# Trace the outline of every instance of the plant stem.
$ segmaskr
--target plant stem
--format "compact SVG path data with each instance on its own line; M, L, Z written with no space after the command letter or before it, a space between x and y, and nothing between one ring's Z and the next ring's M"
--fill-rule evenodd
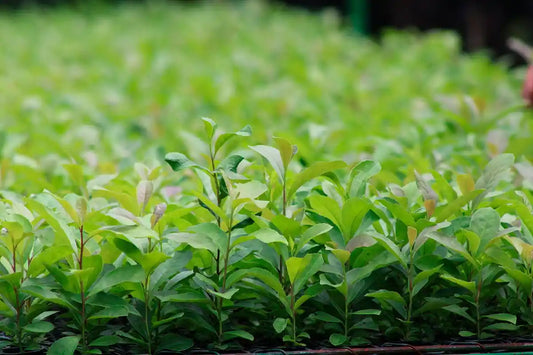
M407 272L408 284L408 298L409 296L408 305L408 309L406 321L407 327L406 336L406 340L409 340L410 336L411 324L412 308L414 295L413 297L413 289L414 287L413 282L414 260L413 261L414 256L411 247L410 257L409 268Z
M22 307L20 302L19 291L18 287L13 286L13 290L15 297L16 324L16 330L17 336L16 334L18 348L21 353L23 352L22 337L22 328L20 322ZM11 240L13 245L12 258L12 264L11 266L13 273L16 273L16 263L17 265L16 251L18 244L16 244L13 236Z
M348 337L348 327L349 317L348 310L349 306L348 301L348 286L346 270L345 264L343 264L343 274L344 282L347 286L347 291L345 295L344 296L344 335L347 339Z
M282 215L286 217L286 206L287 202L286 197L286 187L285 178L283 178L282 189ZM279 260L279 270L278 268L279 279L280 283L283 283L283 259L282 255L280 255Z
M292 341L295 345L297 343L296 338L296 312L294 308L295 300L294 290L293 289L293 285L291 285L290 292L291 300L291 304L292 332Z
M147 339L148 354L152 355L152 338L149 321L149 311L150 313L149 304L149 290L148 292L149 286L149 276L147 276L145 280L144 287L144 302L145 310L144 314L145 328Z
M81 338L82 344L83 352L87 352L87 347L86 328L87 324L86 313L86 301L84 287L84 283L82 279L80 279L80 292L81 310L80 314L81 318L81 330L82 340ZM83 270L83 260L85 240L84 239L84 228L82 224L79 229L80 233L80 250L78 260L78 267L80 271Z
M215 170L216 169L215 164L215 157L211 147L210 145L209 150L211 170L211 176L213 180L217 202L217 207L220 207L221 201L220 187L218 181L217 176ZM217 275L220 275L220 250L217 250L217 256L215 260L216 262L216 271ZM222 226L221 225L221 221L220 216L216 216L216 219L218 227Z
M225 292L226 284L227 272L229 260L229 256L231 248L231 236L232 232L233 216L233 211L232 209L228 228L227 237L227 245L226 252L224 260L224 271L223 275L222 292Z
M228 227L227 236L227 241L226 252L224 257L223 274L223 278L222 282L221 291L223 294L226 290L226 283L227 275L229 260L229 256L231 248L231 240L233 220L233 215L234 211L232 209L231 213ZM217 309L218 323L219 327L218 328L218 332L219 344L223 343L222 342L223 330L222 314L223 298L218 296L217 303Z
M477 291L475 299L476 315L476 325L477 335L478 341L481 337L480 324L480 297L482 286L482 278L481 273L480 271L477 287Z
M223 299L219 296L216 301L217 310L218 326L218 344L222 344L223 330L222 313Z
M286 207L287 203L286 192L286 183L284 178L282 186L282 212L283 216L286 216Z

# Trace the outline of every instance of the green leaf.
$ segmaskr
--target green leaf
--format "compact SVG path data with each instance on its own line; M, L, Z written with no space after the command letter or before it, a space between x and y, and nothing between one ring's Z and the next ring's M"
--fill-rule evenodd
M196 249L205 249L210 251L215 256L219 250L225 252L227 240L227 236L217 225L209 223L204 223L190 228L193 233L184 232L182 233L173 233L166 235L166 238L173 241L173 242L184 243Z
M247 340L252 341L254 340L254 336L250 333L246 331L242 330L230 330L232 331L227 331L223 333L223 338L225 341L230 340L235 338L239 338Z
M234 154L227 157L219 163L218 168L220 170L228 172L237 173L237 169L240 163L244 160L244 156Z
M119 202L122 207L128 211L132 213L138 213L138 206L136 198L126 193L118 191L111 190L100 188L94 188L93 191L93 197L103 197L107 199L113 199Z
M312 179L334 170L341 169L346 167L346 163L342 161L334 161L330 162L317 162L313 164L299 173L292 179L292 183L289 188L287 194L287 198L290 199L297 190L305 183Z
M351 252L347 250L341 249L334 249L330 251L335 255L335 256L342 264L346 264L349 260L351 255Z
M277 275L273 275L270 271L255 267L253 268L241 269L234 271L227 277L226 284L227 287L230 287L237 282L246 277L253 277L258 279L264 283L277 293L280 299L285 296L285 292L283 286L278 279Z
M111 305L107 307L98 311L91 315L90 314L89 320L104 319L115 319L115 318L128 316L130 312L128 308L123 306L117 306Z
M294 284L295 280L299 273L303 263L304 263L304 259L300 257L292 257L286 260L286 265L289 277L291 284Z
M117 344L121 341L121 338L117 336L113 335L104 335L106 336L101 336L97 338L88 345L92 347L96 347L100 346L105 347Z
M483 208L474 212L471 219L470 229L477 234L480 238L480 243L479 247L477 251L483 252L492 239L497 236L500 228L500 217L497 211L491 208Z
M401 316L405 318L407 316L406 305L405 301L400 294L394 291L384 290L379 290L374 292L368 293L364 296L376 298L380 303L384 303L388 304L394 308Z
M169 259L169 256L157 250L155 250L148 253L145 253L142 258L140 262L140 263L146 274L146 275L150 275L154 270L157 267L162 263L168 259Z
M471 175L469 174L458 174L457 177L457 183L462 194L465 195L469 193L475 189L475 183Z
M381 310L375 309L363 309L365 310L361 310L353 312L350 314L357 315L381 315Z
M343 324L343 321L336 317L328 313L321 311L319 311L314 314L313 313L313 318L326 322L331 323L336 323Z
M342 216L341 229L345 242L347 242L353 238L355 234L358 230L365 216L370 208L370 203L364 198L359 198L355 197L357 198L352 198L346 201L342 208Z
M144 281L145 275L141 266L139 265L125 265L109 272L105 274L93 284L89 291L88 295L90 296L105 290L122 283L127 282L140 282Z
M323 260L321 254L306 254L304 258L296 257L292 257L286 260L286 265L290 280L293 286L293 290L294 294L297 294L314 274L318 271L323 264Z
M381 166L378 162L370 160L366 160L361 162L352 169L350 173L349 181L347 187L348 196L361 197L364 195L366 188L367 181L372 177L377 174L381 171Z
M81 224L81 220L79 215L76 209L66 200L50 192L47 192L51 195L60 203L63 208L71 218L78 228Z
M272 243L281 243L287 245L288 245L287 239L276 231L272 229L260 229L250 234L254 237L262 242L267 244Z
M29 332L36 333L47 333L53 330L54 328L53 324L49 322L45 321L35 321L31 323L24 326L23 329Z
M59 246L67 245L71 247L71 250L77 250L76 242L76 238L79 233L76 229L70 226L63 220L59 218L56 213L52 213L45 205L31 198L25 198L24 200L28 208L32 210L36 214L42 217L55 231L54 240L54 245Z
M139 264L142 262L143 255L141 251L137 248L137 246L129 241L119 238L115 238L114 237L113 242L117 248L129 257Z
M416 223L413 217L408 210L395 201L388 199L380 199L379 202L384 205L391 214L398 219L408 226L416 227Z
M443 265L440 265L436 267L431 269L422 271L416 275L414 279L413 278L413 282L414 288L413 286L412 296L414 297L427 283L429 278L433 275L439 271L442 266Z
M466 319L475 324L476 322L466 311L467 307L461 307L458 305L454 304L452 305L448 305L441 308L443 309L458 315Z
M68 336L59 339L54 342L50 347L46 355L73 355L77 347L80 340L78 336Z
M46 270L45 265L48 264L53 264L66 257L72 254L72 250L70 246L51 246L39 252L32 260L28 269L28 274L33 277L37 276Z
M186 292L178 293L173 292L169 293L159 294L154 295L163 302L191 303L207 303L208 299L202 294L197 293L193 292Z
M179 171L188 168L200 168L204 170L208 170L196 163L190 160L188 157L181 153L176 152L172 152L165 155L165 160L170 166L174 171Z
M461 212L461 208L469 202L473 200L483 192L483 190L475 190L461 196L449 202L444 206L435 210L434 216L437 222L441 222L445 220L449 217L453 215L459 215Z
M257 181L251 181L244 183L235 185L235 190L238 194L239 199L254 199L258 197L268 190L268 187L264 184Z
M308 197L308 199L311 207L317 214L328 219L333 223L340 229L342 228L342 211L338 203L333 199L329 197L320 195L312 195Z
M486 194L496 187L499 182L505 178L508 172L514 163L514 154L503 154L494 158L488 163L483 172L480 178L476 181L475 186L475 190L484 189L485 191L476 198L473 203L473 208L479 204Z
M276 318L273 323L273 327L278 334L284 331L286 328L288 324L288 319L286 318Z
M265 158L271 165L274 170L282 183L285 179L285 169L283 161L279 150L273 147L264 145L257 145L255 146L250 146L250 149L254 150Z
M175 320L183 317L184 316L184 312L178 312L180 313L175 313L171 316L167 318L156 321L155 320L152 324L154 328L159 327L163 325L167 324Z
M472 265L477 266L478 262L469 254L462 244L459 243L455 237L448 237L444 235L436 233L430 233L428 237L443 245L448 249L459 254L469 261Z
M462 330L464 331L460 331L458 334L463 337L472 337L476 336L476 333L474 333L470 331L466 331Z
M179 353L184 351L190 348L194 345L192 339L175 335L177 334L167 334L162 336L158 346L158 350L169 350L175 353Z
M403 254L395 243L385 236L379 235L377 234L372 236L376 241L396 258L401 264L404 268L407 268L407 259L405 255Z
M496 313L498 314L493 314L482 316L485 318L487 318L505 322L516 324L517 320L517 316L515 315L510 314L506 313Z
M204 125L204 129L209 139L211 139L217 127L217 125L215 121L209 118L205 117L201 117L202 122L203 120Z
M236 136L250 136L251 134L251 126L247 125L240 130L236 132L226 133L221 134L216 140L214 150L215 154L219 151L222 146L230 139Z
M496 330L497 331L515 331L519 329L519 327L513 324L507 323L493 323L483 328L484 331Z
M476 285L474 281L467 281L456 278L450 275L441 275L442 278L458 285L464 288L465 288L473 294L477 293L476 292Z
M223 292L217 292L213 290L209 289L206 289L206 291L218 297L229 300L233 297L233 295L239 291L239 289L237 288L233 288Z
M296 252L300 250L314 238L328 232L332 229L332 226L328 224L324 223L319 223L307 228L298 241Z
M295 145L291 145L291 143L285 139L280 137L273 137L273 139L276 143L278 147L281 157L283 164L285 170L287 170L289 164L297 150L297 148Z
M505 267L505 271L514 279L518 282L520 286L524 291L528 293L532 292L533 284L533 278L527 274L519 270Z
M62 164L63 167L68 173L73 182L79 187L81 191L85 196L87 195L85 179L83 175L83 168L81 165L77 164Z
M329 339L330 343L334 346L338 346L344 344L348 339L345 335L337 333L334 333L330 335Z

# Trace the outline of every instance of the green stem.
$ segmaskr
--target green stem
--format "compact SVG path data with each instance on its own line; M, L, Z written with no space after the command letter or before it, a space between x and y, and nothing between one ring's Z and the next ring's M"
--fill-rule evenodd
M221 203L221 199L220 188L215 170L216 169L215 164L215 157L212 150L211 146L210 145L209 150L211 170L211 176L213 180L217 202L217 207L220 207ZM217 250L217 255L215 260L216 264L216 271L217 275L220 275L220 250ZM218 227L222 226L221 225L221 220L220 216L216 216L216 219Z
M478 341L481 337L480 324L480 298L482 286L481 271L478 280L477 291L475 299L476 315L476 325L477 335Z
M229 256L231 248L231 236L232 232L233 216L233 211L232 209L228 228L227 237L227 245L226 252L224 260L224 268L223 277L222 292L225 292L226 284L227 272L229 260Z
M223 330L222 313L223 299L219 296L216 301L217 308L218 328L218 343L222 345L223 335Z
M413 276L415 272L414 265L414 258L413 245L411 245L409 252L409 267L407 271L408 291L408 307L406 321L406 332L405 336L406 340L410 340L411 330L411 325L412 311L414 295L413 294L414 284L414 280Z
M149 276L147 276L145 280L144 291L145 314L144 317L145 324L145 328L147 339L148 354L152 355L153 354L152 349L152 336L150 328L149 318L149 311L150 313L149 304L149 290L148 292L149 286Z
M87 325L86 310L86 300L84 287L84 283L82 279L80 279L80 292L81 310L80 314L81 318L81 325L82 347L84 354L87 350L87 344L86 329ZM80 249L78 261L78 267L80 271L83 270L84 244L85 246L84 233L84 228L82 224L79 229L80 233Z
M229 256L231 249L231 240L233 220L233 215L234 211L232 209L231 213L228 227L227 236L227 243L226 252L224 257L223 274L223 278L222 282L221 291L223 294L226 290L226 283L228 268L229 260ZM219 297L217 300L217 304L218 328L218 332L219 344L223 343L222 342L223 332L222 310L223 302L223 298Z
M17 287L13 287L13 290L15 294L15 298L16 318L17 340L18 345L20 353L23 353L22 335L21 316L22 309L22 305L20 304L19 291Z
M18 287L13 286L13 289L15 297L16 322L17 340L17 344L21 353L23 352L22 337L22 328L20 322L22 308L21 306ZM16 244L12 236L12 243L13 247L12 256L12 265L11 265L13 273L16 273L16 263L17 265L16 251L18 244Z
M292 284L290 289L291 303L291 307L292 329L292 341L296 346L297 341L296 340L296 312L294 308L295 302L295 297L293 287L293 285Z
M286 217L286 207L287 203L286 194L286 188L285 177L283 178L282 189L282 215ZM279 280L283 285L283 259L282 255L280 255L279 260L279 268L278 270Z
M286 192L286 186L285 179L283 179L282 190L282 212L283 216L286 216L286 207L287 203Z

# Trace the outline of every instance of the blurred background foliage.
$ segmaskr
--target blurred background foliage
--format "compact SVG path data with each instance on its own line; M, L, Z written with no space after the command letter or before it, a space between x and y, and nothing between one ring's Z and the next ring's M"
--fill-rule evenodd
M429 30L434 29L449 29L458 32L463 38L463 48L470 51L485 48L490 49L492 54L497 56L510 54L506 45L506 39L512 36L521 38L526 41L533 42L533 2L529 0L502 1L498 0L436 0L430 1L416 0L272 0L269 2L304 8L314 11L328 9L335 9L342 15L343 21L352 26L356 31L371 35L378 35L386 28ZM42 6L47 7L64 5L82 7L129 2L141 2L146 0L1 0L0 7L6 9L24 9L30 6ZM189 4L207 2L199 0L169 0ZM521 63L520 57L511 56L512 64ZM215 2L223 2L226 0L219 0Z

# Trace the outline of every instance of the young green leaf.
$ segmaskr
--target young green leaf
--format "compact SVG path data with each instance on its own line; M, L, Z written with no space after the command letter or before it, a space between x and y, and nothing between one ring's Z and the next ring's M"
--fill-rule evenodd
M47 351L47 355L73 355L78 345L80 338L77 336L67 336L59 339L54 342Z
M285 174L286 170L279 150L273 147L264 145L258 145L254 146L250 146L251 149L255 151L261 155L269 162L276 173L282 183L285 179Z

